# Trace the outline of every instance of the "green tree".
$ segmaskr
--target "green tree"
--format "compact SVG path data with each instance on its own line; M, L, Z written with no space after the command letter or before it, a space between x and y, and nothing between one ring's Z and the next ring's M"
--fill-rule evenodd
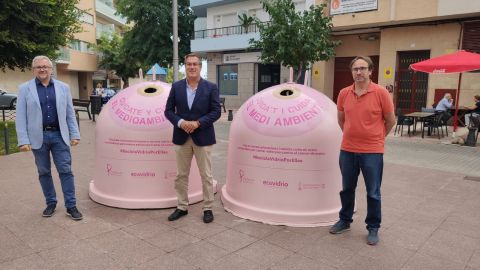
M120 14L126 17L128 21L133 23L132 29L126 33L124 38L125 48L131 57L137 59L141 59L145 63L158 63L162 66L168 66L172 63L173 57L173 44L172 39L173 35L172 20L172 0L116 0L117 9ZM184 63L182 56L190 53L190 41L192 37L194 19L196 18L189 6L190 0L178 0L178 26L179 48L180 63Z
M335 55L334 49L341 43L331 39L331 30L332 26L331 17L325 16L323 11L326 5L324 4L313 6L302 12L296 12L294 3L290 0L262 0L263 9L270 15L270 21L264 24L257 19L256 23L260 32L260 39L256 41L252 39L250 41L251 48L261 49L261 59L263 63L281 63L285 66L289 67L293 67L295 75L295 81L299 81L302 71L304 71L315 62L320 61L326 61Z
M102 35L99 40L97 44L93 46L94 50L99 54L100 58L98 65L101 68L108 70L114 70L124 83L124 87L129 87L128 78L133 77L138 73L138 69L142 67L144 71L146 67L139 61L129 56L131 55L125 50L124 41L121 36L115 33L111 35Z
M81 31L81 27L77 20L82 11L78 10L75 6L79 0L9 0L0 2L0 67L4 72L6 68L12 69L19 68L23 70L31 65L32 59L37 55L47 55L54 60L58 55L57 51L60 46L65 46L72 39L74 34Z
M172 83L174 82L173 77L173 67L171 66L169 67L168 67L167 71L166 82L168 83ZM180 80L185 78L185 74L184 73L179 71L178 75L178 79Z

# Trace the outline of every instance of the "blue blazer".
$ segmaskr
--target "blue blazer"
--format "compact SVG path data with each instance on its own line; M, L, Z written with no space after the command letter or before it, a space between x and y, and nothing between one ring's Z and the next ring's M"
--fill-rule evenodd
M20 85L17 99L16 112L16 129L18 142L18 146L30 144L33 149L40 149L43 143L43 125L42 112L37 90L35 80L33 79L21 85ZM73 107L71 94L68 85L60 81L52 79L54 84L56 99L56 105L60 131L64 142L69 146L71 140L75 139L80 140L80 135Z
M200 79L191 109L189 109L188 104L186 90L187 84L185 79L173 83L173 84L166 103L165 112L165 116L173 125L173 143L177 145L183 145L187 140L190 134L195 145L202 146L212 145L216 143L215 134L213 123L220 118L221 112L218 87L215 84L203 79ZM191 134L187 133L177 126L180 119L191 121L200 121L200 126Z

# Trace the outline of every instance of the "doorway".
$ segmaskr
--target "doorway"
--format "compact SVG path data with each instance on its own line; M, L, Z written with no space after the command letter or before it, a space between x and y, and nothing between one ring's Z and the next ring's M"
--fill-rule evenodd
M333 101L336 103L339 93L342 89L353 84L352 73L350 69L350 62L356 57L335 57L335 63L334 72ZM371 76L371 80L376 83L378 83L378 75L379 55L369 56L374 64L374 69Z
M423 50L421 51L407 51L397 52L397 65L395 79L395 95L396 105L395 103L396 110L400 110L401 113L407 113L415 111L420 111L422 107L425 107L427 98L428 84L428 73L420 72L415 73L409 69L410 65L430 58L430 50Z
M272 86L280 84L280 65L278 64L258 64L258 89L259 93L262 90Z

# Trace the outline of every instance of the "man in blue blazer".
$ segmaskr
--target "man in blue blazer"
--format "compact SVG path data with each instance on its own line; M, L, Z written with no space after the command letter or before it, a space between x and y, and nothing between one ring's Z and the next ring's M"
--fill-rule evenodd
M221 114L219 96L219 90L215 84L205 80L200 77L200 73L202 65L200 57L194 54L185 55L186 79L178 81L173 84L166 104L165 115L174 126L173 135L173 142L175 145L177 169L177 176L175 180L175 186L178 202L176 210L167 218L170 222L188 214L188 180L193 156L195 156L200 174L202 179L202 187L204 204L203 209L204 213L203 220L206 224L213 221L212 205L214 200L213 178L211 167L211 156L212 146L216 143L215 134L213 123L218 120Z
M16 128L18 140L18 145L21 151L28 151L32 150L39 175L39 179L46 201L47 206L43 213L43 217L50 217L54 214L57 202L56 194L51 173L51 154L60 178L67 213L73 220L81 220L82 216L76 206L74 179L71 168L71 160L70 145L74 146L79 143L80 135L72 103L72 99L69 86L62 82L51 78L52 70L52 62L47 56L36 56L32 62L32 67L35 78L21 85L19 89L16 112Z

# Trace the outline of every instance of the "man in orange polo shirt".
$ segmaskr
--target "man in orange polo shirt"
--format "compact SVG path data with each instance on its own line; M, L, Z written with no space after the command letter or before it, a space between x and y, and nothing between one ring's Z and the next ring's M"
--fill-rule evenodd
M381 196L380 191L383 169L383 158L385 138L395 124L395 119L393 103L387 90L371 81L370 77L374 68L372 60L368 57L359 56L352 61L350 66L354 80L354 84L341 90L337 100L338 122L343 131L343 137L339 161L342 178L342 189L340 196L342 207L339 214L340 220L330 228L330 233L339 234L349 230L354 210L356 188L360 171L364 177L367 194L367 215L365 220L368 232L367 243L375 246L379 240L378 236L381 220Z

